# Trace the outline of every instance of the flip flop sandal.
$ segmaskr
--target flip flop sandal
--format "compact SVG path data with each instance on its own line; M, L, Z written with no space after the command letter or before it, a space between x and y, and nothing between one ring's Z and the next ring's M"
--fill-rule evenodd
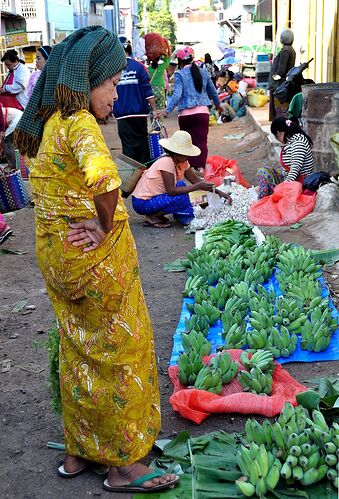
M151 227L160 229L163 228L167 228L171 227L171 223L159 222L152 223L148 221L145 221L143 224L143 226L147 227Z
M82 468L74 472L67 472L64 467L64 464L63 464L57 469L57 473L60 477L65 478L73 478L79 475L85 471L89 469L88 463Z
M133 492L144 492L142 493L152 492L169 488L174 488L179 481L179 475L173 480L165 483L152 486L147 488L141 486L145 482L164 475L164 473L157 471L153 471L155 472L145 475L144 475L128 484L121 486L111 486L108 481L108 479L105 480L103 484L103 488L108 491L113 492L126 492L124 491Z

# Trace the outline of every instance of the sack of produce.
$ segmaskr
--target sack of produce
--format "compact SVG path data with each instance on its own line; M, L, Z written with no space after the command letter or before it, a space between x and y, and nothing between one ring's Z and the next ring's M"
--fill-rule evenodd
M256 88L251 90L247 93L248 105L252 107L262 107L268 102L269 98L266 94L264 89L263 89Z
M234 175L237 183L249 189L250 185L243 176L239 168L237 161L233 160L227 159L221 156L210 156L207 158L204 177L205 181L214 183L217 187L223 184L224 178L230 175Z
M302 193L302 183L295 181L293 182L282 182L275 187L272 195L263 198L251 204L248 213L248 217L251 222L256 225L271 226L282 226L296 223L314 210L316 199L316 193L306 194Z
M158 33L152 32L154 33L149 33L145 35L145 52L148 59L152 61L162 55L169 56L170 54L170 47L168 41Z

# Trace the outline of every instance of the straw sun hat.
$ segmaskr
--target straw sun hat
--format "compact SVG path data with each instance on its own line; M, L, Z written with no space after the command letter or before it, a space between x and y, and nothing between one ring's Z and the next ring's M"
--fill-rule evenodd
M186 156L191 156L189 157L197 156L202 152L198 147L193 145L192 142L191 135L185 131L179 130L174 133L170 138L159 139L159 144L166 149L172 152Z

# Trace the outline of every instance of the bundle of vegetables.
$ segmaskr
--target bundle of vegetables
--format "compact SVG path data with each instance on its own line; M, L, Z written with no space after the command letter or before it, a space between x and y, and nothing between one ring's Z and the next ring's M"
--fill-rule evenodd
M238 455L238 463L244 477L236 482L239 490L248 497L256 495L263 498L267 491L274 489L279 480L278 470L281 476L289 485L299 481L303 486L308 486L320 481L325 477L334 483L335 487L339 487L338 471L339 437L339 425L334 422L330 428L319 410L313 410L311 414L301 406L294 407L287 402L277 421L272 426L267 420L261 425L255 420L247 420L245 428L246 438L250 445L250 449L256 450L259 457L252 460L251 468L246 466L250 450L242 446ZM271 467L276 465L276 470L271 472L275 479L265 480Z

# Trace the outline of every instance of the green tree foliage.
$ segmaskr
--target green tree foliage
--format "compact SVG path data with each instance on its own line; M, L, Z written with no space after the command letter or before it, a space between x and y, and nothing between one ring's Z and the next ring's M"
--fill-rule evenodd
M174 45L176 41L175 32L176 28L176 24L169 9L169 0L163 0L159 6L159 0L141 0L139 3L139 16L143 24L144 20L144 4L146 8L147 20L146 32L156 32L160 34L165 38L169 40L172 45ZM145 34L144 26L141 35Z

